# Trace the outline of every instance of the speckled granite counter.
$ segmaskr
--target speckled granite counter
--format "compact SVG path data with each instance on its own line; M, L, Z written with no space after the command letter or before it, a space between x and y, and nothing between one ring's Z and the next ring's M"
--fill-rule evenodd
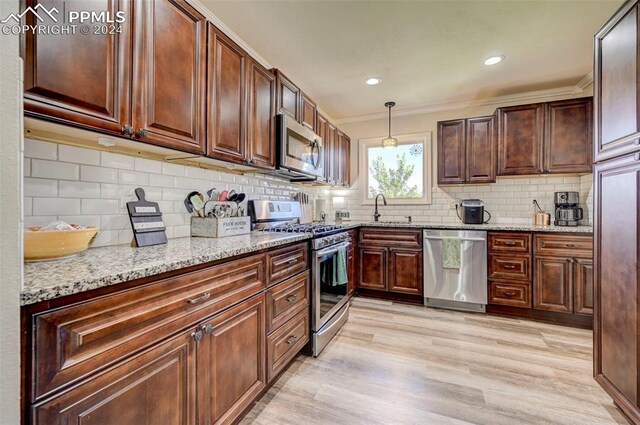
M348 228L367 227L381 227L402 228L427 229L473 230L527 232L575 233L588 234L593 234L593 226L577 226L573 227L553 226L540 226L520 224L485 224L477 225L457 223L458 224L424 223L390 222L381 221L379 222L347 222L339 223Z
M278 246L311 238L305 234L291 234L251 232L251 234L218 239L202 238L182 238L169 240L167 244L140 248L134 248L124 245L90 249L72 258L48 262L26 263L24 267L24 287L21 294L21 304L26 305L38 302L162 273Z

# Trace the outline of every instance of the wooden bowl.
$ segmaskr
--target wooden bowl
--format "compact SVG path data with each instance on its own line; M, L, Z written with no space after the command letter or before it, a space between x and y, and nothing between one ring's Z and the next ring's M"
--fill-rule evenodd
M24 232L24 260L27 262L49 260L67 257L75 255L89 248L99 231L99 227L90 227L86 229L64 230L28 230Z

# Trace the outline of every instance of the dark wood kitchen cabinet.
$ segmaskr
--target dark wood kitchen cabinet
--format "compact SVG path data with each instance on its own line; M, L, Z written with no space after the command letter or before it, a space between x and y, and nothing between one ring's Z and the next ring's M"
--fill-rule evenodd
M640 29L639 24L640 12L637 1L629 0L623 5L612 19L598 31L595 36L594 85L595 104L596 131L594 160L599 161L615 157L640 149L640 77Z
M302 93L300 89L279 70L273 70L276 76L276 90L277 94L276 101L276 108L278 112L289 116L297 121L301 121L301 117Z
M275 89L276 79L272 73L252 59L248 59L247 102L246 112L248 121L247 126L247 143L248 159L251 165L268 169L275 169L276 157Z
M352 243L349 247L347 255L348 284L348 296L350 297L354 295L356 286L356 251Z
M21 55L24 61L24 109L27 116L41 118L120 135L124 126L132 126L131 110L132 26L130 22L123 25L121 34L101 35L41 34L28 31L21 36ZM55 7L61 12L64 4L68 10L82 10L87 2L78 0L49 0L43 1L27 0L24 7L35 7L38 3L48 8ZM92 4L95 9L107 11L113 15L119 10L125 11L127 18L132 16L131 2L122 0L117 1L99 0ZM34 14L25 14L25 24L34 25L38 23ZM46 15L43 24L52 21Z
M247 56L244 51L214 26L208 23L208 80L207 101L208 105L207 118L207 156L235 162L243 162L246 157L246 145L245 118L246 105L245 101Z
M358 245L359 259L357 274L357 288L361 294L386 298L394 298L414 302L422 302L423 286L423 256L421 231L395 228L362 228L359 232L359 241Z
M573 309L575 314L593 315L594 299L593 261L592 259L576 258L573 264L574 266L573 276L574 280L574 305Z
M545 104L530 104L501 108L497 110L498 130L498 175L520 175L541 174L543 170L543 149Z
M132 94L134 138L143 142L194 153L203 153L205 149L206 73L206 55L207 31L205 18L184 0L160 0L151 2L144 1L134 2L134 47Z
M325 152L325 172L327 183L334 185L336 184L337 176L337 162L338 158L336 146L337 142L337 128L330 121L327 125L326 134L326 139L324 140Z
M438 184L489 183L495 182L496 176L495 166L496 144L494 127L495 121L493 116L438 122Z
M316 122L317 106L315 102L303 93L301 93L301 124L313 130L317 135Z
M547 103L545 126L544 161L544 173L592 173L593 145L592 141L593 133L593 102L591 97L572 100L566 100Z
M595 226L594 295L594 377L633 423L640 423L640 340L640 271L638 267L640 230L640 154L636 153L596 164L594 186Z
M351 140L348 135L344 134L343 137L343 154L342 158L344 166L343 167L343 186L347 187L351 187L352 182L351 177Z
M37 425L80 422L92 425L110 425L114 423L165 423L190 425L196 423L234 423L266 387L295 357L309 340L309 300L310 284L306 243L297 243L264 252L164 274L23 307L23 423ZM280 259L290 264L277 275L286 280L269 288L266 283L274 276L269 272Z
M550 257L536 256L535 261L533 289L534 294L533 303L533 308L537 309L567 313L571 313L573 309L573 299L572 295L573 289L573 259L566 257Z

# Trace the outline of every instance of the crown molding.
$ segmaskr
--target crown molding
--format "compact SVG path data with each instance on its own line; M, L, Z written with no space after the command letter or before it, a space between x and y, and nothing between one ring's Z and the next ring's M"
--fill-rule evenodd
M550 98L563 96L570 97L583 92L585 88L591 84L594 76L590 73L573 86L568 86L509 95L498 96L482 99L474 99L452 102L447 102L400 109L394 109L393 113L394 117L424 114L475 107L496 105L497 106L513 103L530 103ZM386 119L388 115L387 112L376 112L378 113L367 114L339 119L334 121L337 125L342 124L374 120L382 119Z
M274 68L271 64L258 53L248 44L243 40L240 37L198 0L187 0L188 3L205 16L206 19L210 21L220 30L243 49L258 62L263 66L268 69Z

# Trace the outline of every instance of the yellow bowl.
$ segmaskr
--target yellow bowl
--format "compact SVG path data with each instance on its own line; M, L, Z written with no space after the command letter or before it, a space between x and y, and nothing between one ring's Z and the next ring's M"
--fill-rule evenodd
M66 230L28 230L24 232L24 260L28 262L33 261L38 261L55 259L75 255L89 248L99 230L99 227L90 227L86 229Z

